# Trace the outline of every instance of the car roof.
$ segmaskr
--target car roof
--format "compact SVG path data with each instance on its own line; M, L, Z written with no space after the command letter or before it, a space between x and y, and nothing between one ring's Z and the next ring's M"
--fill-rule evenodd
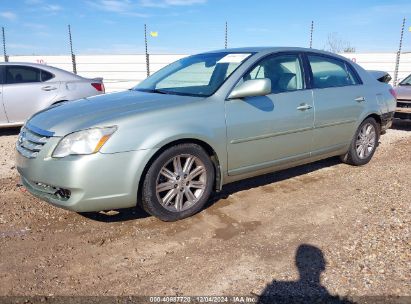
M303 48L283 47L241 47L239 48L232 48L222 49L208 52L206 53L217 52L254 52L252 53L261 52L271 51L274 52L284 50L299 49L299 50Z
M278 52L293 52L291 51L298 52L307 52L320 54L332 56L346 60L348 59L344 57L337 54L322 50L315 49L311 48L295 47L242 47L240 48L230 48L211 51L205 52L203 53L209 53L224 52L231 53L229 52L236 53L262 53L266 54Z
M2 62L1 61L0 66L11 65L22 66L26 66L33 67L48 71L49 72L60 78L73 78L82 79L82 77L75 74L62 69L47 65L43 64L34 63L26 62Z

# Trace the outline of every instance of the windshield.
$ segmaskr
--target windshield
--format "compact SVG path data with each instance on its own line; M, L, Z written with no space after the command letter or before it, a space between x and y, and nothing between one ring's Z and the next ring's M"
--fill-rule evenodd
M169 65L154 74L132 89L134 90L164 94L169 94L193 96L201 96L208 97L215 93L224 82L252 53L240 53L220 52L218 53L209 53L196 55L184 58Z
M398 84L400 85L407 85L411 86L411 75L410 75L407 77Z

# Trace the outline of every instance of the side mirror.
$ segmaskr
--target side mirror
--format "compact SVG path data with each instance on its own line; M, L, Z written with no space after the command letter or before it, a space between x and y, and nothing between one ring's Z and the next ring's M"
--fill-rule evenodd
M271 93L271 80L266 78L262 79L260 79L248 80L244 82L232 90L232 91L228 97L228 99L234 99L247 97L258 96L263 96L267 95Z

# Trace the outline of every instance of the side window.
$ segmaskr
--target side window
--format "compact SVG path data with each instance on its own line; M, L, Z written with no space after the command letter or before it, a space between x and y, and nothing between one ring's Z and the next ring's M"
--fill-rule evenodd
M0 66L0 84L4 84L4 66Z
M352 72L350 67L343 61L338 60L321 56L308 55L308 59L310 64L313 76L313 87L318 88L337 87L355 85L360 83L356 78Z
M40 74L40 70L36 68L31 67L19 66L7 66L6 69L6 83L8 84L23 83L28 83L39 82L41 81Z
M42 82L47 81L55 77L54 76L54 75L46 71L42 70L41 71L41 80Z
M271 80L272 92L277 93L298 90L303 89L303 75L300 62L298 55L289 54L291 55L274 55L263 59L248 73L243 78L244 81L254 79L258 79L267 78Z

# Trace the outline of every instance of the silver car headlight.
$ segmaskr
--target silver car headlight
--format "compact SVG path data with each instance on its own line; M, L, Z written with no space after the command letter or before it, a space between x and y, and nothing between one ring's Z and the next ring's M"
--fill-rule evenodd
M113 126L112 127L98 128L94 128L80 131L69 134L62 138L56 147L53 152L52 157L58 158L62 158L71 155L85 155L92 154L98 152L111 136L117 129L117 127Z

